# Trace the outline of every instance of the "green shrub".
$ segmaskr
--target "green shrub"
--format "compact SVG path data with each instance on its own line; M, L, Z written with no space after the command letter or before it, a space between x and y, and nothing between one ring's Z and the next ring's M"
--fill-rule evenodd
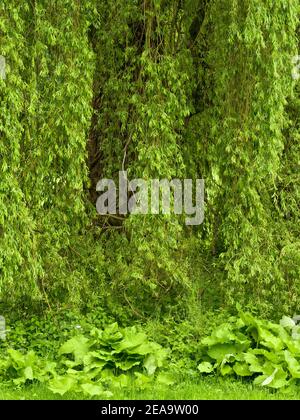
M291 318L284 316L278 324L256 318L249 313L245 313L239 310L239 317L232 317L225 323L216 328L212 333L201 341L201 355L198 370L202 373L217 373L223 376L230 375L254 379L254 384L275 388L281 388L290 387L298 383L300 378L300 329Z

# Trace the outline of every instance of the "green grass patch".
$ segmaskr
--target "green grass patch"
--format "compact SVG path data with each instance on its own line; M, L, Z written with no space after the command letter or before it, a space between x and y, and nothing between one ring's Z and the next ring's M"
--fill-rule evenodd
M287 394L279 391L274 391L262 389L247 382L213 377L214 378L202 378L197 381L190 381L187 379L180 384L170 387L161 385L157 385L151 389L139 390L133 386L126 389L122 389L114 393L114 399L127 400L153 400L178 400L182 399L191 400L284 400L296 400L300 399L300 392L295 392ZM0 387L0 400L68 400L89 399L82 394L74 393L66 393L63 397L50 391L43 385L32 385L21 389L10 387Z

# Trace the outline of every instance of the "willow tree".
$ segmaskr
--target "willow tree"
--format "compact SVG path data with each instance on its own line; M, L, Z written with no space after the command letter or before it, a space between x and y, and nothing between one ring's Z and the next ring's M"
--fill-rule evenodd
M216 0L210 2L207 12L206 28L208 49L205 61L207 65L207 74L211 79L208 83L211 89L210 104L199 117L208 141L205 148L205 158L208 169L210 206L213 210L212 225L212 239L218 261L217 266L224 271L221 282L226 302L233 303L237 300L253 304L263 310L288 310L295 301L299 288L297 275L293 277L293 286L289 288L285 274L281 269L281 257L290 226L278 208L278 197L283 191L279 184L283 178L288 179L286 155L291 152L289 144L293 143L293 153L298 147L298 137L290 138L290 134L284 135L290 123L286 108L296 86L291 76L291 60L298 50L296 33L299 9L298 1L266 1L250 0L243 2L232 0ZM293 218L297 218L299 213L297 208L289 206Z
M90 11L89 2L57 1L51 3L41 0L21 5L19 1L2 1L1 6L1 54L7 59L6 79L1 81L1 187L0 200L1 206L0 283L2 300L25 298L49 302L48 294L60 301L68 294L68 299L75 299L84 283L70 260L68 246L84 224L85 213L84 198L84 185L87 179L86 154L86 139L92 111L91 101L92 97L93 54L88 41L88 34Z
M21 6L17 0L3 0L0 7L0 54L6 58L7 78L0 81L1 112L0 135L1 180L0 199L0 287L2 300L10 301L24 297L52 306L106 302L112 311L124 304L135 315L150 315L169 310L182 315L192 303L206 302L210 305L233 305L236 300L253 305L265 312L296 310L299 296L299 86L291 76L291 58L297 54L298 43L297 28L299 13L298 0L175 0L83 0L34 1ZM129 179L204 178L206 183L206 204L205 221L201 226L185 227L185 218L179 215L98 215L95 208L97 182L102 178L118 179L119 170L126 170Z

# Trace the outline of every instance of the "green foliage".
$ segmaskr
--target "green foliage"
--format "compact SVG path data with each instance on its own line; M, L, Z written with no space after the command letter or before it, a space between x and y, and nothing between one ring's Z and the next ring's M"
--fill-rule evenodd
M90 396L108 397L113 395L112 391L132 384L143 389L155 382L165 384L173 383L172 377L162 371L155 375L157 369L162 368L166 359L168 352L155 342L149 341L145 333L136 327L119 328L116 322L103 329L93 328L88 335L77 334L62 344L53 358L39 356L32 350L25 353L9 348L6 356L0 359L0 374L3 380L19 385L23 385L34 382L45 382L51 391L62 395L70 391L83 393Z
M201 362L198 366L199 372L208 374L216 372L223 376L232 375L254 379L254 384L274 388L291 387L299 383L300 373L300 329L291 318L284 316L278 324L256 318L252 314L239 311L239 317L231 317L229 321L220 325L208 336L201 340Z
M128 170L128 178L168 178L183 177L185 172L182 147L185 119L190 114L193 82L193 68L191 54L187 46L187 24L184 7L180 2L149 2L143 5L138 1L119 0L114 2L97 2L98 21L93 28L92 39L97 61L94 96L95 110L93 124L91 128L92 159L96 149L99 157L90 174L93 188L101 177L117 179L119 170ZM148 316L155 311L172 310L174 304L190 285L183 245L184 235L180 218L148 214L122 218L117 225L113 218L97 216L97 222L106 233L107 278L115 298L126 302L132 312L139 316Z
M138 331L136 327L128 327L120 330L116 322L103 330L95 329L91 330L91 340L82 335L78 335L66 342L59 350L59 355L71 355L71 359L66 359L65 364L72 367L84 365L88 371L97 368L101 369L107 367L115 371L126 371L135 366L144 367L148 374L152 375L155 371L157 367L161 367L166 355L166 351L162 349L160 345L148 341L146 334Z
M6 79L0 79L0 313L6 317L7 340L0 340L0 376L3 381L18 387L41 382L60 397L72 391L92 397L109 398L130 386L143 391L157 384L168 386L174 382L173 373L183 372L193 379L200 373L252 379L255 384L269 388L291 388L300 381L300 328L287 316L276 324L244 312L224 323L224 316L238 302L259 316L277 319L283 314L300 312L300 238L299 222L300 84L291 77L292 57L299 53L299 0L271 0L80 0L32 1L2 0L0 6L0 54L6 60ZM96 184L102 177L117 180L120 170L126 170L130 179L205 179L205 220L201 226L186 226L182 215L126 215L120 214L101 216L96 213ZM128 327L137 317L144 327ZM166 371L167 349L171 348ZM209 335L198 344L204 332Z
M115 319L108 317L103 308L99 307L97 309L93 308L93 311L89 310L84 316L78 312L74 312L67 308L63 308L59 311L44 314L43 316L30 316L21 320L17 317L13 318L11 313L7 312L6 321L6 330L7 328L6 340L0 340L0 351L4 351L10 348L19 349L23 351L32 350L38 355L44 358L54 358L60 347L66 339L78 334L79 331L88 335L93 328L104 328L107 324L112 323Z
M173 316L181 318L191 315L197 305L205 309L233 306L236 301L256 307L261 314L275 315L299 310L299 84L291 78L291 60L299 46L299 0L246 0L184 0L148 1L58 0L54 2L39 0L23 5L18 0L2 0L0 7L0 52L7 60L6 79L0 79L0 172L0 301L9 307L16 305L19 311L71 308L83 309L88 304L104 307L115 317L119 314L121 319ZM129 178L192 178L204 178L206 185L206 212L203 226L186 227L183 217L175 215L124 215L98 216L95 207L97 182L104 177L117 180L119 170L127 170Z
M51 377L55 374L55 369L56 363L48 361L42 361L42 359L38 358L34 352L30 351L27 353L25 355L18 351L13 349L8 349L8 358L4 360L1 360L0 367L0 374L6 379L12 380L15 385L19 385L24 384L28 381L34 381L45 382Z
M190 129L191 135L195 140L193 148L197 147L204 157L197 163L204 172L208 199L207 228L204 238L215 256L216 282L220 282L225 304L233 304L237 301L257 306L263 313L296 310L296 292L293 286L285 288L289 277L294 285L298 280L297 274L284 272L280 254L289 238L294 245L296 239L290 237L290 225L276 209L278 186L292 181L286 173L287 162L282 161L283 151L285 156L290 155L290 147L297 148L298 141L296 136L292 134L293 140L285 138L284 131L291 123L285 109L295 87L291 74L290 58L297 53L296 29L298 24L299 8L298 1L287 2L283 0L278 2L253 0L245 2L214 0L209 3L203 28L204 34L199 40L199 48L205 48L204 62L206 66L204 74L199 76L209 98L210 105L205 104ZM290 211L290 218L299 217L299 209L294 206ZM202 135L196 142L195 129L201 130ZM290 128L295 134L294 122ZM219 270L225 274L219 278Z
M63 300L67 294L68 300L79 301L80 294L87 284L87 278L66 257L66 250L80 239L80 229L86 224L83 198L83 187L87 180L86 155L86 137L91 117L93 53L89 46L88 35L90 1L83 1L80 5L72 0L57 1L53 4L43 0L21 5L18 1L1 1L1 52L7 59L7 78L0 81L1 115L0 120L1 134L0 151L1 173L0 208L0 283L1 301L10 302L24 300L31 304L37 301L44 301L49 307L49 301Z

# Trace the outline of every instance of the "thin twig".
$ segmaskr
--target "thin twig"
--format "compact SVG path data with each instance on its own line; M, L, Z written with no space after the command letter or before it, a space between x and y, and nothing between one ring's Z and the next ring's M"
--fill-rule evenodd
M130 307L133 312L139 317L145 319L146 319L143 315L138 312L132 305L126 295L125 290L124 293L124 297L126 301Z

